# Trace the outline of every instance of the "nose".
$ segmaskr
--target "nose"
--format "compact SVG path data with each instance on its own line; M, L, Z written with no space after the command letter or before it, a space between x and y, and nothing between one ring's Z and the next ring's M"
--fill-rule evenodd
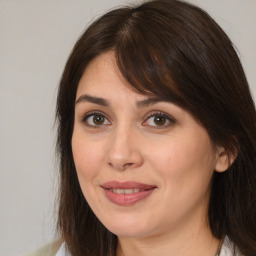
M117 170L122 171L129 169L133 169L139 167L143 164L143 157L139 138L138 137L139 135L135 133L137 132L130 129L120 127L115 130L109 140L108 158L107 160L109 165L113 168Z

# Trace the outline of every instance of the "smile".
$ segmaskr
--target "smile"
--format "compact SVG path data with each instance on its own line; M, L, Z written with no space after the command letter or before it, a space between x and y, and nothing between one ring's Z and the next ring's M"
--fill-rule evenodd
M145 191L145 189L108 189L114 193L119 194L132 194L137 193L143 191Z
M111 202L117 205L124 206L129 206L139 202L146 198L150 196L153 191L157 188L157 186L140 183L131 181L125 182L110 181L110 182L105 183L101 186L104 190L106 198Z

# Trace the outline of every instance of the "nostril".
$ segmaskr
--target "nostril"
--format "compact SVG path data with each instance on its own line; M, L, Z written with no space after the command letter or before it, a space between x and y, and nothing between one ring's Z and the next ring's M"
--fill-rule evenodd
M124 163L123 169L125 169L129 168L134 164L132 163L126 163L125 165Z
M122 147L118 144L117 144L111 148L109 148L109 150L106 156L106 161L111 168L118 170L122 170L134 168L141 166L143 162L143 157L140 150L136 149L132 147L124 146L123 144L125 143L122 143ZM120 142L121 141L117 142L120 143Z
M118 164L119 163L112 164L114 163L109 162L109 165L114 168L120 170L124 170L129 168L133 166L135 164L131 163L127 163L123 164L122 163Z

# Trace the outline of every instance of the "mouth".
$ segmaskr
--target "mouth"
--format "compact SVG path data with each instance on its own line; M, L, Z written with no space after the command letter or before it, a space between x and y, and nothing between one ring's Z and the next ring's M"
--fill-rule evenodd
M101 186L104 190L107 199L111 202L118 205L125 206L129 206L139 202L149 197L149 196L157 187L156 185L152 185L140 183L132 181L122 182L115 181L111 181L106 183L105 183Z
M131 194L138 193L146 190L144 189L118 189L110 188L109 190L113 192L113 193L120 194Z

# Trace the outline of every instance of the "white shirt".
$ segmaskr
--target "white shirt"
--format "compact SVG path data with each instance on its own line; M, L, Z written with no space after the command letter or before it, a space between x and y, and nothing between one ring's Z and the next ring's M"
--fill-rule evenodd
M234 243L232 241L231 242L227 236L226 236L223 243L220 253L220 255L218 256L242 256L241 252L236 247L235 254L234 253Z
M65 243L62 243L62 244L57 253L55 256L71 256L71 254L67 251L65 247Z
M219 256L234 256L234 254L233 250L234 246L233 242L231 242L227 236L226 236L221 249L220 254ZM65 243L62 243L61 247L60 248L55 256L71 256L71 254L67 251L66 251L65 247ZM235 256L242 256L240 252L236 249L236 253Z

